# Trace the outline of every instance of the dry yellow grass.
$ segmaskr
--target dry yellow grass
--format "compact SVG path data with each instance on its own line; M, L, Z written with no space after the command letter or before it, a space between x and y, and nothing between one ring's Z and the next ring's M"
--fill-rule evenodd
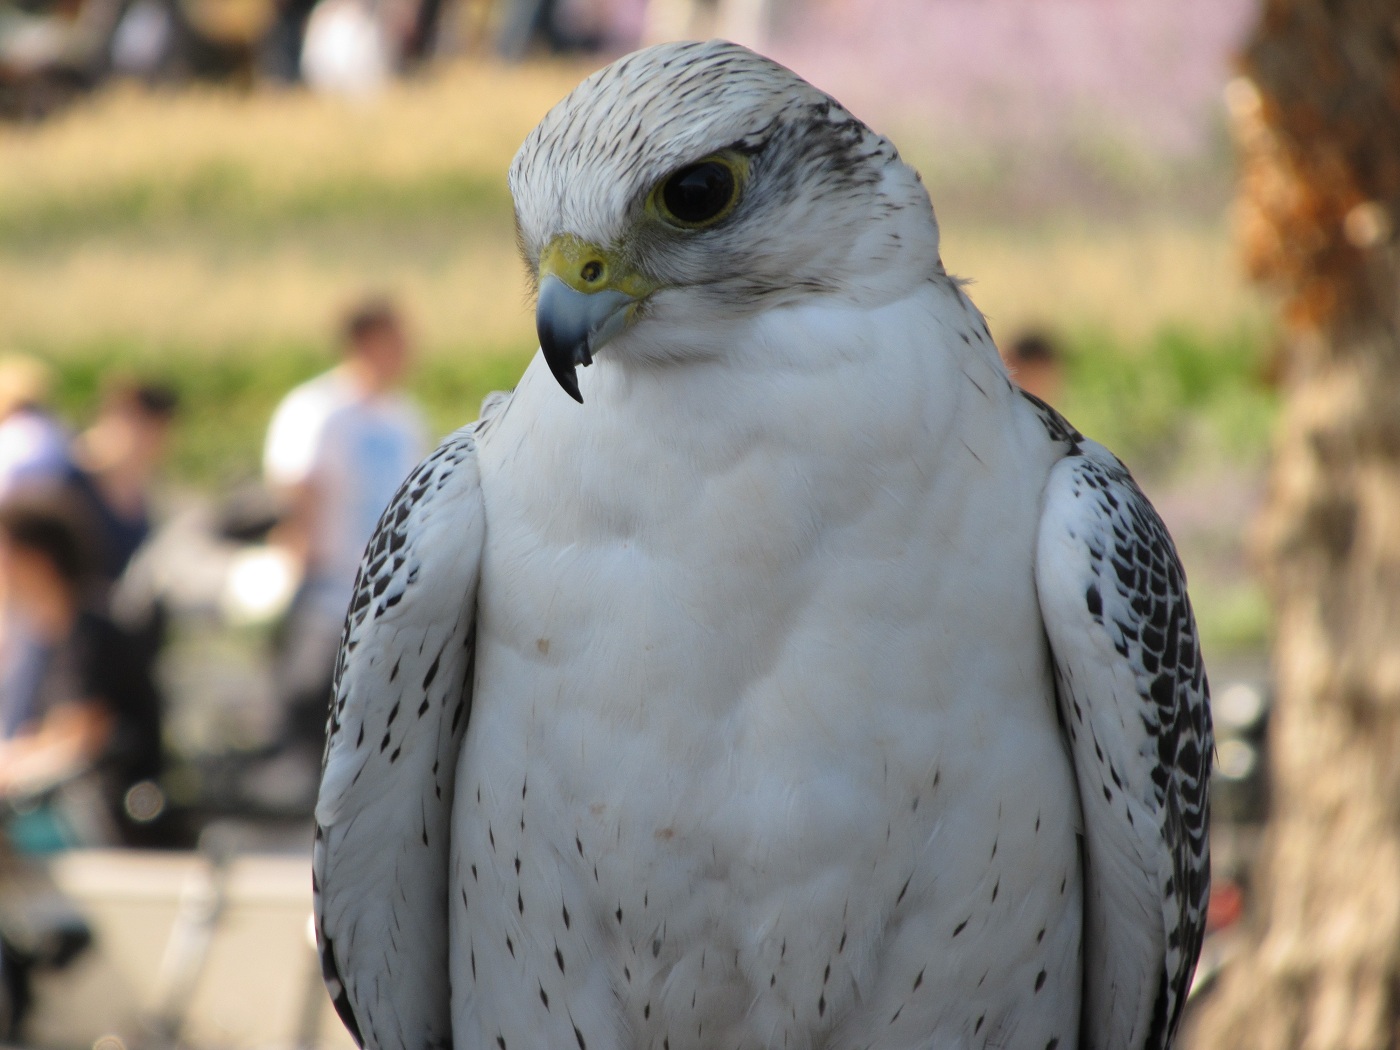
M949 271L973 280L968 292L987 316L998 338L1029 324L1100 328L1123 343L1137 344L1165 327L1184 327L1210 336L1244 327L1256 330L1264 324L1263 304L1241 275L1226 227L1180 225L1159 218L1112 226L1060 225L1023 234L1005 230L947 228L943 240L943 256Z
M228 265L215 255L187 245L166 249L145 249L96 244L53 258L18 262L0 257L0 343L61 352L61 347L114 339L149 345L215 349L290 341L313 344L326 338L329 324L356 291L387 289L403 301L419 338L428 349L476 345L493 350L534 338L524 275L508 239L465 247L448 265L422 268L314 258L292 245L275 246L259 258Z
M252 174L259 192L275 195L303 183L359 176L392 181L435 172L480 171L504 180L506 167L527 131L587 72L585 67L554 65L524 68L462 63L426 77L392 85L381 97L361 105L297 90L261 90L251 93L215 88L193 88L174 93L115 88L49 124L28 128L0 125L0 200L9 204L101 193L114 184L138 182L166 183L191 178L212 163L237 164Z
M508 235L463 244L449 260L419 266L402 259L329 259L289 244L275 245L255 258L223 259L215 247L197 244L125 245L96 241L59 254L19 259L0 253L0 343L53 346L115 336L163 344L217 346L282 339L316 340L347 296L360 287L389 288L405 299L428 348L478 343L494 347L531 338L526 282ZM1169 324L1213 332L1262 323L1259 301L1236 275L1227 238L1216 233L1155 224L1125 228L1062 231L1020 239L1008 233L952 230L945 238L944 257L951 271L973 279L969 292L988 317L999 339L1026 325L1097 326L1130 345Z

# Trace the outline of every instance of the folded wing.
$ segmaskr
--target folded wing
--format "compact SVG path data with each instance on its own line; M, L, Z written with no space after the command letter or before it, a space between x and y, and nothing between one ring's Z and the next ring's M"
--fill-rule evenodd
M1207 830L1209 770L1213 746L1206 679L1181 566L1165 526L1122 464L1101 446L1081 438L1059 420L1070 453L1054 467L1048 483L1038 541L1036 581L1055 668L1061 718L1075 767L1083 811L1085 868L1084 999L1081 1047L1102 1050L1157 1050L1171 1043L1200 949L1209 881Z
M471 705L476 597L484 524L473 425L452 435L412 472L381 519L362 564L341 644L316 821L313 873L317 933L326 983L342 1019L362 1048L450 1048L452 1044L448 980L447 883L453 776Z

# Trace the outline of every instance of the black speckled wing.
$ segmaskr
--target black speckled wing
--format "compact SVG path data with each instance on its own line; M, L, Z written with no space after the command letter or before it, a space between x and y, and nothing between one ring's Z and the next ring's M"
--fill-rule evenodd
M342 1019L361 1047L417 1050L452 1046L448 978L447 884L452 793L456 762L470 712L476 594L485 526L473 426L454 433L412 472L386 510L367 549L342 638L316 820L313 868L316 926L326 984Z
M1085 991L1080 1046L1088 1050L1159 1050L1171 1045L1202 941L1209 881L1208 783L1213 745L1207 681L1181 565L1165 527L1124 466L1105 448L1084 439L1042 406L1052 438L1067 444L1068 455L1053 467L1046 489L1037 550L1036 581L1056 675L1058 704L1076 771L1084 819L1085 891Z

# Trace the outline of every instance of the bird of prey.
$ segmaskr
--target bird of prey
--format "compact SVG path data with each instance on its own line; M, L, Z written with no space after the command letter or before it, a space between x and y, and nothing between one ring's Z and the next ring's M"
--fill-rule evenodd
M667 44L627 56L585 80L528 135L509 172L521 249L538 286L538 353L515 390L445 442L403 484L367 550L343 639L317 821L314 886L324 973L342 1018L361 1045L378 1050L714 1050L990 1047L1042 1050L1161 1048L1171 1044L1200 944L1208 879L1206 827L1211 734L1205 677L1181 567L1163 524L1120 461L1010 382L980 315L940 260L938 223L919 177L888 141L789 70L733 44Z

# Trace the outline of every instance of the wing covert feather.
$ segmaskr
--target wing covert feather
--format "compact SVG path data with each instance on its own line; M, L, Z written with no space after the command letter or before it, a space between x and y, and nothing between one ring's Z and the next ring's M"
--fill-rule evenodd
M1056 673L1061 718L1074 763L1083 812L1086 868L1084 944L1085 992L1081 1046L1088 1050L1160 1050L1171 1044L1200 948L1209 883L1208 784L1212 744L1207 683L1181 564L1165 527L1124 466L1105 449L1074 434L1069 455L1054 466L1047 485L1038 540L1036 582Z
M451 1047L447 928L447 882L453 777L470 710L476 593L485 528L473 426L455 432L412 472L386 510L367 549L342 637L316 821L313 873L317 935L327 987L343 1020L361 1047L417 1050Z

